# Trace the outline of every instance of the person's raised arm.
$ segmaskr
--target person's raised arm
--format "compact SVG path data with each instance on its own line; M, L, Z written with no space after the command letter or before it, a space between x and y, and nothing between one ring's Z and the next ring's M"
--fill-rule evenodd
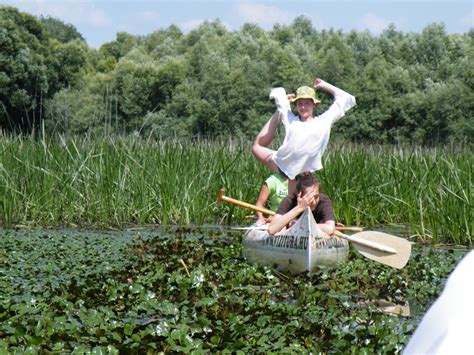
M334 101L328 110L318 117L323 119L327 118L331 119L332 122L336 121L345 115L346 112L356 105L356 101L354 96L319 78L316 78L314 82L314 87L318 90L322 90L330 94L334 97Z
M334 96L336 95L336 90L337 92L338 88L330 84L319 78L316 78L314 82L314 87L317 89L325 91Z

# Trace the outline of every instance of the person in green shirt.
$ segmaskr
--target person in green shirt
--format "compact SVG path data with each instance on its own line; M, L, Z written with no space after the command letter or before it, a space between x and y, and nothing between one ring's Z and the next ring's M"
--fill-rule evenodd
M256 204L256 206L263 208L267 203L270 210L276 211L280 204L283 199L287 196L288 192L288 179L283 178L280 173L274 173L267 178L261 188ZM257 225L261 225L266 223L264 216L261 212L257 212L257 221L254 223Z

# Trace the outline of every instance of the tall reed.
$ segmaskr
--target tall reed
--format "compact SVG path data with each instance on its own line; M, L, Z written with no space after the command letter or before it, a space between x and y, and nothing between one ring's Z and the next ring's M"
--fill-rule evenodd
M424 148L416 147L345 145L332 146L327 156L325 168L320 172L322 180L326 182L326 191L334 198L337 215L349 224L358 224L373 225L390 223L408 225L416 235L424 239L460 243L468 241L472 242L473 229L472 214L472 155L469 149Z
M218 188L225 188L228 196L254 203L262 183L269 173L251 155L249 142L233 139L223 139L219 141L193 140L154 141L138 137L66 138L60 136L48 139L0 137L0 211L2 225L8 228L18 224L51 226L71 225L121 226L128 224L188 224L219 223L224 219L229 223L243 223L247 210L231 206L218 207L216 201ZM472 156L469 149L451 150L436 148L372 146L340 144L332 144L325 157L324 169L318 173L323 183L324 189L333 199L338 219L345 223L369 226L392 223L410 226L414 234L424 239L469 244L473 241L472 208Z

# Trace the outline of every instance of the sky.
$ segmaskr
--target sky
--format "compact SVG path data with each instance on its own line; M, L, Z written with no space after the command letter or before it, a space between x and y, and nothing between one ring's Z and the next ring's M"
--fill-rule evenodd
M318 0L249 0L245 1L229 0L136 0L0 0L0 5L10 5L35 16L54 17L65 23L74 25L91 47L98 48L103 44L115 40L117 32L125 32L135 35L147 35L157 30L166 28L173 24L178 26L185 34L196 28L204 21L218 19L230 31L238 30L244 23L253 23L266 30L270 30L274 24L288 25L298 16L303 15L310 19L314 28L320 30L331 28L348 32L352 30L363 31L367 30L374 35L378 35L390 24L394 24L398 31L407 32L421 32L429 23L444 23L447 33L465 33L474 27L474 1L464 0L400 0L396 1L384 0L367 0L363 1L345 0L322 1Z

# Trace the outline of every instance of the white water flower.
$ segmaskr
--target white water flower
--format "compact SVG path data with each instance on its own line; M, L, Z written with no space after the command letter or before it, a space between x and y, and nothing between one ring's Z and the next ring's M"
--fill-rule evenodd
M162 322L164 323L158 324L155 328L155 335L158 336L166 336L169 334L169 330L170 328L167 322Z
M200 288L205 280L205 278L203 274L199 272L198 272L193 275L193 279L192 286L196 288Z

